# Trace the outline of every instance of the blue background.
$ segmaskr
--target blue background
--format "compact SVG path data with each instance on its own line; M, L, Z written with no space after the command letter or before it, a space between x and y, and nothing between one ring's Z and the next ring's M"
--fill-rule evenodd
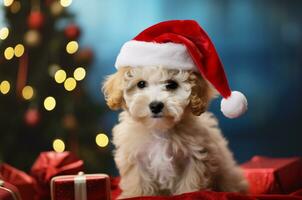
M239 119L231 120L225 118L219 111L220 98L215 100L212 104L210 110L214 112L219 119L221 127L238 161L242 162L257 154L269 156L283 156L302 155L301 101L302 41L302 1L266 1L230 0L226 1L200 0L191 1L177 0L151 0L147 1L133 0L95 0L83 1L75 0L70 8L78 15L76 19L84 31L81 42L93 47L96 55L94 64L90 72L87 84L91 95L100 103L104 103L100 90L100 85L105 75L115 72L114 66L115 58L122 44L132 38L142 30L161 21L173 19L196 19L211 37L224 64L231 88L242 91L246 94L249 102L249 110L247 114ZM116 122L116 113L109 112L99 121L108 133Z

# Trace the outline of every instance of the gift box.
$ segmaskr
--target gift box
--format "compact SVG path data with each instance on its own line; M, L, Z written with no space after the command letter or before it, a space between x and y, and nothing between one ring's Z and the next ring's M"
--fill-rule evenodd
M54 200L110 200L110 194L111 196L110 187L110 180L108 175L104 174L84 174L81 172L77 175L70 175L60 176L54 177L51 181L51 199Z
M244 171L244 175L245 175L249 182L249 192L252 194L287 194L292 192L302 187L302 162L301 158L297 157L289 158L273 158L258 156L254 156L251 160L241 165Z
M9 183L16 187L20 193L22 200L35 200L38 198L37 195L37 185L35 179L30 176L24 172L13 167L7 164L4 163L0 165L0 173L1 177L0 179L4 180L7 184Z
M50 151L48 152L42 152L38 157L34 163L31 169L31 176L34 177L37 182L38 186L38 193L39 199L50 199L50 182L53 177L61 175L75 175L79 173L79 172L83 170L83 161L79 159L76 155L68 151L60 153Z
M21 199L18 189L14 186L13 185L6 182L2 180L0 180L0 200L21 200Z

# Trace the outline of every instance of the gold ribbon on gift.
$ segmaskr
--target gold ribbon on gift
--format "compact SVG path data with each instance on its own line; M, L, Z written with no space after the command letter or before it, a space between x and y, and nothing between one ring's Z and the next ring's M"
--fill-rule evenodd
M21 200L21 197L17 194L11 190L5 187L4 188L4 183L6 183L2 180L0 180L0 189L2 189L10 193L14 200Z
M79 172L79 173L76 177L75 175L74 182L74 190L75 200L87 200L87 195L86 182L86 178L83 172Z

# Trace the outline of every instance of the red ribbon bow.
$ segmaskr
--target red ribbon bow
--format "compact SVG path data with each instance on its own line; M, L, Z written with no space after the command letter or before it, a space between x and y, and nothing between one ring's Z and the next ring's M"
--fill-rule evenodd
M5 164L0 165L0 176L3 180L8 182L16 186L19 190L21 194L23 200L35 200L50 199L50 191L49 191L51 179L55 176L62 175L72 175L77 173L83 170L83 161L78 159L75 155L70 152L57 153L55 152L42 152L36 160L31 169L31 176L9 165Z

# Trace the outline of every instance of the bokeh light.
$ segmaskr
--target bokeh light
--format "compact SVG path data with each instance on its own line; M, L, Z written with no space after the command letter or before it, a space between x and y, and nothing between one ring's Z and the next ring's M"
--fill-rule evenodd
M16 13L21 9L21 5L19 1L14 1L10 8L11 12L15 14Z
M99 147L106 147L109 143L109 139L107 135L103 133L101 133L97 135L95 139L96 143Z
M54 109L56 105L56 101L54 97L50 96L46 98L45 97L44 104L44 108L48 111L50 111Z
M86 74L86 72L84 68L80 67L79 67L75 69L74 74L74 78L78 81L83 80L85 78Z
M75 79L70 77L71 78L67 78L64 83L64 87L67 91L71 91L75 89L77 84Z
M8 37L9 33L9 29L6 27L4 27L0 29L0 39L3 40L4 40Z
M67 53L72 54L73 54L77 51L79 46L77 42L75 41L71 41L67 43L69 44L66 45L66 49Z
M59 139L55 139L53 142L53 147L54 151L58 152L59 153L64 152L65 148L65 144L63 140Z
M7 47L4 52L4 55L5 59L9 60L13 58L14 54L14 49L11 47Z
M30 100L34 95L34 89L30 86L25 86L22 90L22 95L25 100Z
M60 4L64 7L67 7L71 5L72 1L73 0L60 0Z
M7 94L10 90L10 83L6 80L5 80L1 82L0 87L0 92L3 94Z
M54 78L57 83L63 83L66 79L66 72L63 70L61 69L59 70L55 73Z
M21 57L24 53L25 50L23 45L21 44L17 44L14 49L14 53L16 57Z
M7 7L11 6L14 1L15 0L3 0L4 7L5 6Z
M51 64L49 67L48 72L51 77L54 77L55 73L59 70L60 70L60 67L56 64Z

